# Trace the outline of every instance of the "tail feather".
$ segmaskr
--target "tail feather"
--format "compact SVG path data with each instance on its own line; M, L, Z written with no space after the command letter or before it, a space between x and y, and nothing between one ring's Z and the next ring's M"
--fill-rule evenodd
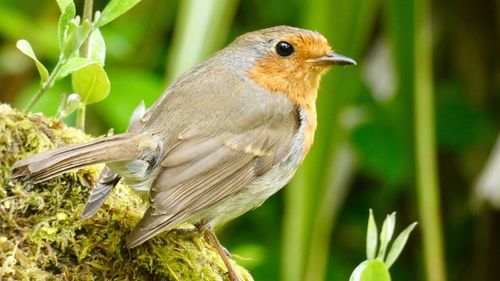
M84 209L81 214L80 218L85 219L91 216L99 210L104 201L108 196L119 181L122 178L108 167L104 167L98 180L95 185L90 192L90 194Z
M17 162L12 167L14 172L12 177L37 182L46 180L72 170L95 164L109 162L132 160L140 157L145 146L142 142L152 140L150 136L142 134L136 134L126 133L92 141L88 143L71 145L33 155Z

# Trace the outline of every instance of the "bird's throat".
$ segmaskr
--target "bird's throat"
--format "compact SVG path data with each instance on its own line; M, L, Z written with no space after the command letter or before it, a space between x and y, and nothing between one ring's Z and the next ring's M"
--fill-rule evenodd
M323 71L315 69L310 69L303 71L299 71L292 66L285 68L276 67L278 64L268 59L257 63L255 67L250 69L247 74L256 84L275 94L285 94L293 104L304 109L307 116L305 127L304 144L304 156L307 154L314 140L314 136L317 125L316 101L321 77Z

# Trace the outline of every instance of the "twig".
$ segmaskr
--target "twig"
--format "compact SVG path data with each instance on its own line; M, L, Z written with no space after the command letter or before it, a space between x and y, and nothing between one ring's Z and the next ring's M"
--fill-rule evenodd
M62 59L60 58L57 63L47 80L47 81L43 83L35 95L30 101L28 105L26 107L23 112L28 113L32 109L35 104L43 95L52 85L60 69L64 63Z

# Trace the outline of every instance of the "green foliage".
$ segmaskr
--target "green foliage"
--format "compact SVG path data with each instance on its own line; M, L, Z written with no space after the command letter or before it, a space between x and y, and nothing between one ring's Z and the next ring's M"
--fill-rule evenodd
M53 86L53 82L72 74L73 91L81 95L81 99L78 127L83 129L84 123L84 109L86 105L101 101L108 96L110 89L110 83L104 68L106 47L104 39L98 27L102 26L114 20L137 4L141 0L112 0L104 9L101 15L98 11L93 22L88 19L81 20L76 14L76 9L73 0L56 0L61 12L58 25L58 37L60 52L59 59L54 69L49 75L47 70L37 58L31 46L27 40L19 40L17 44L18 49L34 60L41 77L41 85L39 91L27 106L26 111L30 110L47 89ZM83 46L86 50L82 52Z
M61 11L61 15L59 18L58 28L59 48L62 49L65 43L65 39L67 38L68 33L72 32L76 27L74 22L71 22L76 14L76 9L74 4L72 0L64 1L62 4L63 1L58 1L59 6Z
M105 60L106 50L105 42L102 34L100 30L99 29L95 29L91 34L88 40L89 40L89 49L88 58L92 60L94 60L102 64L104 64Z
M104 9L98 21L98 26L102 26L114 20L129 10L141 1L142 0L111 0Z
M61 11L61 13L65 13L67 11L73 11L69 13L71 18L75 16L75 6L73 0L56 0L57 4L59 7ZM67 9L70 8L69 10Z
M101 64L91 64L72 73L72 82L73 90L80 95L82 99L81 102L86 105L98 102L104 99L108 96L110 89L110 83L108 78Z
M377 228L372 210L370 209L367 231L366 248L367 246L367 259L357 266L351 275L349 281L390 281L391 279L389 272L389 269L401 253L407 241L410 234L417 224L416 222L412 224L400 233L394 241L386 257L386 253L394 231L396 220L396 214L394 213L387 215L386 219L384 220L380 234L380 246L378 249L378 254L377 256L378 239Z
M80 24L72 22L77 26L72 30L69 23L67 29L70 31L68 35L63 38L63 44L61 52L61 59L63 64L77 52L92 31L93 28L92 23L87 20L82 20L84 21Z
M381 260L385 260L386 250L389 243L391 241L395 226L395 213L391 213L393 214L388 215L386 219L384 220L380 234L380 246L377 258ZM373 215L372 213L369 214Z
M49 75L47 70L43 64L38 60L30 44L27 40L19 40L16 45L16 46L21 52L29 57L34 61L39 73L41 81L41 84L45 83L48 79Z
M402 251L407 241L410 234L418 223L415 222L402 231L397 237L394 241L392 246L385 260L385 264L387 265L387 268L390 268Z
M374 259L376 255L377 251L378 236L378 232L375 220L374 219L373 213L371 209L370 210L367 232L366 247L367 260L368 259Z
M81 69L91 65L100 63L100 62L89 58L77 57L76 56L68 59L68 61L62 65L58 73L56 78L57 80L62 79L69 75L70 74L75 72Z
M372 259L363 262L354 270L349 280L350 281L390 281L391 279L387 266L381 261L377 259Z

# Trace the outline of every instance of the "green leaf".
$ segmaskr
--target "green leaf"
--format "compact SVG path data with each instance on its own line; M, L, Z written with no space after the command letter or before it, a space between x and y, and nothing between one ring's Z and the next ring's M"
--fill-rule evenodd
M360 281L361 279L362 274L366 268L369 261L365 260L355 268L350 277L349 281Z
M30 44L27 40L22 39L22 40L17 41L16 46L22 53L29 57L34 61L37 68L40 76L41 78L41 84L42 84L48 80L49 74L47 70L44 66L37 58Z
M76 57L72 57L67 60L67 61L60 69L57 75L56 80L59 80L76 71L92 64L100 63L99 61L88 58Z
M385 263L388 269L389 269L396 260L402 251L407 241L409 236L417 224L417 222L415 222L410 225L398 235L393 244L387 256Z
M90 58L103 64L104 64L106 51L105 42L103 37L102 34L99 29L96 29L96 30L92 32L89 38L89 58Z
M358 265L353 272L350 277L349 281L390 281L391 279L388 269L385 264L381 261L376 259L367 260Z
M66 32L68 28L68 24L71 18L66 14L63 13L59 18L58 25L58 36L59 48L62 49L66 33Z
M61 13L65 13L68 7L71 6L73 7L73 10L75 10L75 6L73 0L56 0L57 3L61 11ZM74 13L73 16L71 17L74 17Z
M112 21L129 10L142 0L111 0L106 6L103 11L98 23L98 26L102 26Z
M383 223L382 228L380 235L380 247L379 252L377 258L381 260L384 260L387 247L392 237L394 231L396 218L396 214L394 211L392 214L388 215L387 216Z
M98 102L106 98L110 91L110 83L106 73L103 68L102 64L91 64L77 71L72 74L72 80L73 90L80 95L82 99L82 103L85 105Z
M369 259L371 259L375 258L377 249L378 237L377 228L373 215L372 209L370 209L369 212L369 217L367 231L366 251L368 260Z
M78 50L88 36L92 28L91 24L88 20L84 21L84 22L68 35L68 38L63 47L63 49L62 54L64 59L68 59L74 52Z
M73 2L69 2L71 3L65 7L65 8L61 10L62 12L61 16L59 17L58 28L58 32L59 46L61 50L67 34L67 29L68 31L70 21L75 17L76 12L75 7Z

